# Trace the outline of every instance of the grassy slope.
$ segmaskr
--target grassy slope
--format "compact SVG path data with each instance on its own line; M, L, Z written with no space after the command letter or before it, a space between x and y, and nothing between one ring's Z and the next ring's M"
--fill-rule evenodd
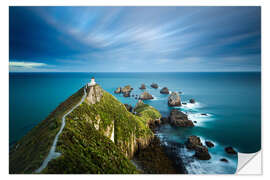
M153 136L153 134L147 125L148 121L161 117L159 112L150 106L144 104L138 116L135 116L126 110L125 106L114 97L103 90L103 96L100 102L90 106L86 101L73 111L66 119L66 125L59 139L56 150L62 153L60 157L50 162L47 167L42 173L131 173L137 173L136 169L127 158L132 149L132 141L137 138L146 139ZM82 97L83 91L82 89L75 94L62 104L45 120L36 127L19 142L20 146L15 150L10 153L10 173L31 173L41 165L42 161L46 156L56 134L60 128L62 115L70 108L76 104ZM115 144L103 134L109 130L112 131L112 123L114 124ZM99 130L95 129L93 124L98 122L96 121L100 120L99 126Z
M100 102L93 105L90 105L85 102L71 113L67 118L67 123L62 135L60 138L57 149L63 153L61 157L50 162L47 168L42 173L93 173L97 174L102 173L107 173L111 174L118 173L137 173L137 171L133 164L128 160L125 154L131 152L131 144L132 138L146 138L153 135L151 131L146 124L147 118L135 116L126 110L125 106L114 97L103 90L103 96ZM112 124L114 124L115 144L108 138L103 135ZM99 126L99 130L95 129L94 124L98 123L98 119L101 119ZM159 118L161 114L157 113L157 118ZM152 106L148 106L144 109L150 108Z
M61 126L62 121L62 117L65 113L79 102L83 94L83 88L82 88L74 94L65 101L58 106L47 118L40 123L28 133L22 139L16 143L10 151L9 158L9 173L31 173L40 166L47 155L49 151L55 137Z

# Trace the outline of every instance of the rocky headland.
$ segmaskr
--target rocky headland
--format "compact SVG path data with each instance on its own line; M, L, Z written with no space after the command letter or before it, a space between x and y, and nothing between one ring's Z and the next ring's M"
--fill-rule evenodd
M157 110L150 106L140 102L135 109L137 115L134 115L128 111L126 107L113 96L102 89L98 84L87 88L87 96L85 100L66 117L66 123L57 143L56 151L62 154L58 158L52 159L44 169L39 173L52 173L63 174L70 173L74 174L81 173L89 173L93 174L106 173L112 174L116 173L127 174L139 172L130 160L136 152L147 147L154 137L153 131L148 126L153 122L160 119L161 115ZM10 173L33 173L40 167L47 155L52 144L53 140L60 128L62 116L71 109L74 105L80 101L83 95L83 88L82 88L60 105L43 121L18 142L13 147L10 152L10 165L9 169ZM122 88L123 91L129 92L131 88Z
M45 120L40 123L11 148L9 157L10 163L9 170L11 174L30 173L36 173L38 168L41 166L48 155L54 139L57 133L61 132L59 139L56 145L56 150L58 156L50 160L44 169L38 173L61 174L84 174L88 173L93 174L111 174L156 173L166 174L187 173L181 159L178 155L179 144L172 143L169 145L163 145L155 134L162 125L168 123L172 126L190 128L194 127L194 123L189 119L187 115L180 110L173 107L186 105L186 102L182 103L178 92L173 92L170 94L168 87L163 87L160 91L161 94L168 94L168 106L171 108L169 117L161 117L160 112L151 106L144 103L143 100L149 100L154 99L152 95L144 90L141 95L131 94L133 89L130 85L116 88L114 94L121 94L125 97L131 97L139 100L134 108L129 104L123 104L97 84L86 88L86 92L82 88L57 107ZM183 146L194 152L194 157L201 160L208 160L212 158L207 148L212 148L216 145L209 140L205 141L205 145L202 144L200 137L191 135ZM224 149L228 154L235 155L237 153L231 146ZM63 117L66 117L63 131L59 131L61 126ZM145 84L141 84L140 90L146 89ZM150 87L157 89L158 85L154 83ZM219 160L223 162L229 162L224 157ZM189 103L194 104L195 100L190 98ZM73 107L82 100L84 101L77 107ZM201 113L202 116L207 116L207 113ZM85 99L81 98L87 93Z

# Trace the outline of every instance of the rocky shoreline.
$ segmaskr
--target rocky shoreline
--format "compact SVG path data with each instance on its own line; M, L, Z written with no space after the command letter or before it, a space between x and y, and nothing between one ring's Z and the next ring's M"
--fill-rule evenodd
M155 137L145 149L141 149L140 151L136 153L133 159L140 166L144 173L150 173L173 174L177 173L184 174L188 173L185 167L181 158L178 153L177 149L185 147L190 150L194 152L194 157L200 160L207 160L211 159L211 155L207 149L215 147L214 143L209 140L205 140L205 144L202 144L200 137L192 135L188 137L185 144L174 143L170 143L165 145L161 143L159 138L155 134ZM168 106L172 108L169 117L162 117L159 121L149 125L153 132L158 132L160 126L165 124L169 124L173 126L190 128L194 127L197 121L193 121L189 120L187 115L178 109L172 107L179 106L186 105L186 102L182 103L180 95L182 93L174 92L169 92L169 89L167 87L163 87L160 91L161 94L168 94ZM143 91L141 95L131 95L136 99L143 100L147 100L154 99L152 95L145 91ZM228 146L223 149L227 154L234 155L238 154L233 147ZM158 88L158 84L152 83L149 87L156 89ZM194 104L197 102L193 98L189 100L189 104ZM131 105L126 105L128 111L133 112ZM143 83L139 89L144 90L146 89L146 85ZM226 163L229 161L225 158L221 158L220 161ZM208 116L208 113L201 113L202 116Z
M144 149L142 149L136 153L133 159L132 159L139 167L144 174L186 174L187 172L182 163L182 160L176 156L175 157L176 153L174 153L175 148L171 147L171 148L166 147L161 144L160 139L156 136L155 136L148 146Z

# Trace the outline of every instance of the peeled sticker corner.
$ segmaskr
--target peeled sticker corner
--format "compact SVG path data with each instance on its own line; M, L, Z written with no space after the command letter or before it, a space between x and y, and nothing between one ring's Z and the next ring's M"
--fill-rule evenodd
M262 175L262 170L261 151L259 151L255 153L238 153L238 162L236 174L249 175Z

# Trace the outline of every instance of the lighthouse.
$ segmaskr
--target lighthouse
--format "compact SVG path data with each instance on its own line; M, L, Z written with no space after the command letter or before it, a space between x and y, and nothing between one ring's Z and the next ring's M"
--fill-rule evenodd
M92 86L96 85L95 78L93 77L92 76L91 81L92 82L88 83L88 86Z

